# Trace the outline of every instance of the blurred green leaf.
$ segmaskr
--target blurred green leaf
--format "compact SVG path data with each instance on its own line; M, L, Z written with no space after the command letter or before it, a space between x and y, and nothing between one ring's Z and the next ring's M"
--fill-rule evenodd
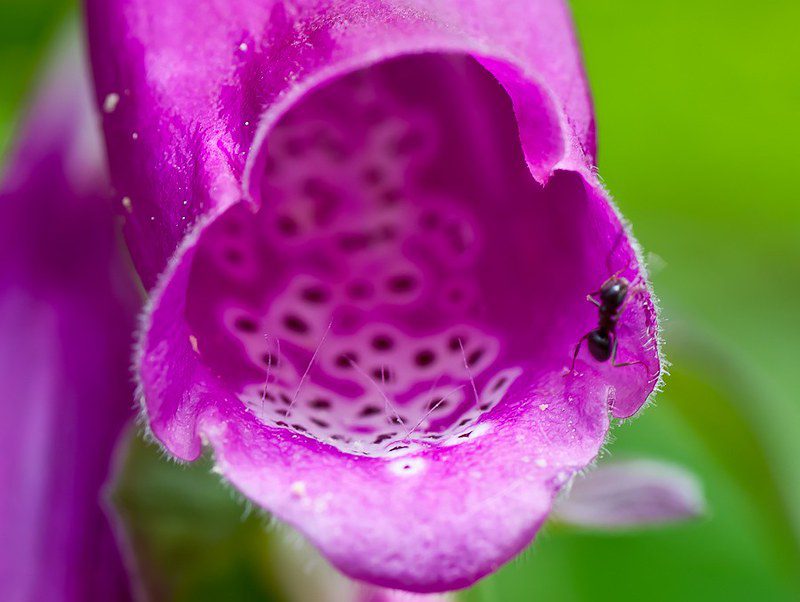
M155 446L146 444L138 437L131 437L123 461L110 494L111 501L118 514L135 557L137 570L149 599L160 601L195 602L223 600L276 602L281 600L272 574L271 549L263 518L254 514L244 515L244 506L211 470L211 463L207 458L187 466L168 461Z
M75 6L74 0L1 0L0 5L0 64L4 66L0 71L0 158L4 155L14 130L15 117L28 93L49 42L66 16Z

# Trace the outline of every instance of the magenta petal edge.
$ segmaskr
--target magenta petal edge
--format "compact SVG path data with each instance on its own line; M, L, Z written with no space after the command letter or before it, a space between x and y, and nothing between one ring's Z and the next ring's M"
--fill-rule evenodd
M352 577L385 587L428 593L461 588L494 571L529 544L566 482L593 462L605 439L610 417L630 417L643 405L661 378L656 311L636 245L594 173L594 130L590 101L567 11L561 2L508 3L507 8L445 1L414 10L366 2L236 7L222 19L208 8L175 7L156 27L144 26L156 3L130 1L88 5L94 67L115 185L123 200L127 239L140 275L153 292L142 321L136 366L141 404L153 436L178 459L193 460L209 444L220 472L245 496L302 532L336 567ZM571 372L572 349L597 323L597 309L584 298L615 273L630 280L634 290L617 327L619 361L637 363L620 369L593 360L584 346ZM123 49L108 51L121 38Z

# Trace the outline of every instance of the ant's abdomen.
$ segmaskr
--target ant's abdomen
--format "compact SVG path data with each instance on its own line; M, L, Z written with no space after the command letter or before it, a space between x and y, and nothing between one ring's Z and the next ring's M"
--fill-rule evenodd
M593 358L600 362L604 362L610 359L612 351L612 342L610 334L599 329L590 333L587 340L587 346Z

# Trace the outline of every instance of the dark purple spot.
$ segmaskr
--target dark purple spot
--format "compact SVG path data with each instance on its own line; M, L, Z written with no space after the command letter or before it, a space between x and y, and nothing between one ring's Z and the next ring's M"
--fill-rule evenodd
M394 415L390 417L389 416L388 422L391 424L404 424L406 420L402 417L398 415Z
M365 406L358 415L361 417L367 417L379 414L382 412L381 408L374 406Z
M328 399L318 398L313 400L308 404L311 408L319 410L327 410L331 408L331 403Z
M274 411L278 414L285 417L288 416L289 412L287 409L281 408L279 408Z
M351 352L347 352L339 355L336 359L336 365L341 368L350 368L353 364L357 363L357 355Z
M282 392L279 395L280 400L285 404L287 405L291 405L292 401L292 400L286 393Z
M301 425L297 424L292 424L291 427L300 432L307 432L307 429Z
M375 350L380 351L386 351L392 349L394 345L393 339L387 335L376 335L372 340L372 346Z
M384 366L380 366L372 370L372 374L373 378L382 382L390 382L394 379L391 371L388 367Z
M506 377L502 377L496 382L492 389L493 392L498 391L507 381Z
M310 420L313 423L322 428L328 428L330 425L326 422L313 417L311 417Z
M384 433L375 438L376 439L372 442L375 444L379 444L383 442L392 438L392 434Z
M423 214L420 219L420 223L423 228L431 230L436 228L440 225L441 219L439 215L432 211L430 211Z
M430 401L428 405L428 409L432 411L447 408L447 400L443 398L438 398Z
M464 342L464 338L460 336L454 336L449 339L448 344L448 348L452 351L461 351Z
M258 327L257 323L253 319L246 317L240 317L235 320L234 325L236 329L242 331L242 332L253 333L257 331Z
M229 263L236 265L241 264L244 259L243 253L237 249L229 248L224 251L224 259Z
M277 367L279 363L277 358L273 356L270 352L267 352L262 355L262 362L267 366Z
M364 170L363 174L363 178L365 182L373 186L379 184L383 178L383 173L380 168L375 166L371 166Z
M297 316L293 314L288 314L283 319L283 323L286 328L291 331L295 332L299 334L305 334L309 331L309 327L307 323Z
M463 426L470 423L471 421L472 420L468 418L466 419L462 419L458 424L458 426Z
M468 432L458 436L458 438L468 438L471 436L472 432Z
M491 404L487 403L488 404L483 404L479 406L479 409L483 411L484 411L488 410L491 406Z
M403 449L407 449L409 447L406 445L396 445L389 449L388 451L394 451ZM411 467L407 465L403 467L407 469Z
M286 422L282 421L276 421L276 425L284 427L288 427L289 426Z
M467 358L467 364L471 367L478 363L485 353L485 349L477 349L469 354Z
M317 304L325 303L329 298L329 294L324 288L315 286L304 288L300 296L306 301L310 303Z
M390 206L395 205L401 201L404 196L402 191L398 189L394 188L389 189L384 191L380 194L380 200L386 205Z
M299 230L299 227L297 223L292 217L286 215L282 215L277 218L277 226L279 231L283 234L287 236L293 236L297 234Z
M337 434L333 434L332 436L331 434L331 439L338 441L340 441L344 440L344 437L341 435Z
M417 366L422 367L426 367L432 364L435 360L435 356L433 352L429 349L425 349L418 352L415 356L414 360Z
M285 151L288 155L292 157L296 157L303 153L305 145L302 139L297 137L293 137L286 140L285 147Z
M388 285L390 290L395 293L406 293L412 290L416 284L416 279L411 275L407 274L395 275L389 280Z

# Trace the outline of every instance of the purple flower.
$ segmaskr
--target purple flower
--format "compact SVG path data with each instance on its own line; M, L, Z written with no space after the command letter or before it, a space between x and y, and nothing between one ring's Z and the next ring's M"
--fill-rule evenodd
M0 599L7 601L49 600L53 601L130 600L128 578L102 505L101 489L109 469L113 447L125 423L131 418L133 393L127 368L131 330L138 300L115 240L102 158L101 142L90 106L87 70L79 61L77 49L62 50L66 58L48 76L41 94L33 107L6 168L0 192L0 474Z
M213 449L219 471L246 496L301 531L344 574L381 586L429 593L462 587L495 570L527 545L549 513L555 496L601 449L611 416L630 417L646 402L660 375L655 311L635 245L594 172L595 141L591 105L568 13L561 1L275 2L200 3L156 0L91 0L87 6L93 65L114 182L134 263L151 297L142 327L136 366L146 418L153 435L179 460L197 459L205 442ZM598 325L598 310L584 298L614 274L633 283L615 329L619 367L596 361L584 348L571 372L572 352L583 335Z

